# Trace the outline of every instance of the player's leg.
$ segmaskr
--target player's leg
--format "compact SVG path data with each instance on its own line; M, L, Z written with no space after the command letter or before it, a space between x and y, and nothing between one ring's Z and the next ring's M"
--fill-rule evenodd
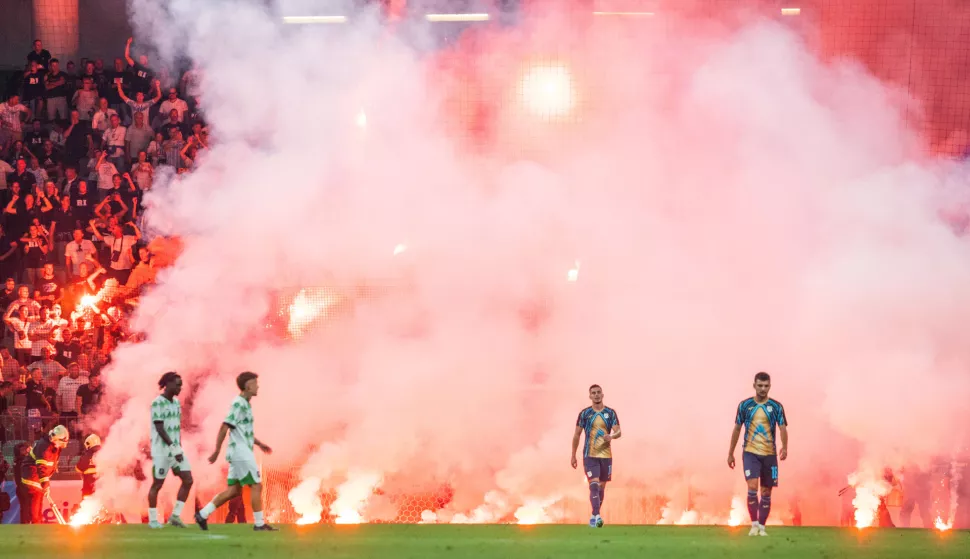
M216 509L226 502L240 494L241 490L241 486L233 483L231 479L230 484L227 488L217 495L200 511L196 512L195 517L195 521L202 530L207 530L207 519ZM230 473L232 467L230 464Z
M762 466L760 457L748 452L742 452L742 459L743 471L747 486L747 505L752 526L749 532L749 536L757 535L759 531L759 505L758 492Z
M181 485L177 495L177 499L168 523L174 526L184 528L185 526L181 518L181 514L184 508L187 499L194 481L190 469L181 469L175 473L181 478ZM187 463L183 458L183 464L185 468L189 468Z
M246 476L241 480L241 484L249 486L250 490L251 505L253 510L254 526L254 531L276 531L276 528L265 522L263 513L262 492L262 486L260 473L258 467L254 462L244 464L249 470L245 472Z
M599 502L601 509L605 501L605 488L612 478L612 458L601 458L600 473L599 496ZM602 519L597 514L597 526L602 527L603 523Z
M600 493L601 464L599 460L594 458L584 457L583 461L589 487L589 491L592 514L589 523L591 527L596 527L601 508Z
M152 455L152 477L153 481L148 493L149 517L149 528L161 528L162 524L158 520L158 515L157 504L158 494L164 483L166 477L170 468L170 459L166 456L156 457Z
M762 467L760 482L761 488L761 497L758 522L760 526L759 535L766 535L765 526L770 513L772 489L778 485L778 462L776 456L765 456L761 457Z

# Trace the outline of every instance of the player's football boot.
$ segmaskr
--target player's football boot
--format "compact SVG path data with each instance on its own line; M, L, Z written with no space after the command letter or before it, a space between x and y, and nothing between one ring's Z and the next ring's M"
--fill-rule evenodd
M597 523L596 516L592 516L589 521L589 525L591 528L595 528L597 527Z
M197 524L202 531L208 531L207 520L203 518L199 512L196 512L194 518Z
M598 528L603 527L604 523L604 522L600 515L596 515L595 517L596 527Z
M147 525L152 529L160 529L164 528L164 524L157 522L159 521L152 521Z
M267 523L264 524L260 526L255 526L254 524L253 530L256 531L279 531L279 529Z
M167 524L174 527L183 528L187 527L179 516L172 515Z
M759 530L758 535L761 536L768 536L768 535L765 529L765 526L761 525L759 525Z
M753 523L750 530L748 536L758 536L760 532L761 528L759 524L757 522Z

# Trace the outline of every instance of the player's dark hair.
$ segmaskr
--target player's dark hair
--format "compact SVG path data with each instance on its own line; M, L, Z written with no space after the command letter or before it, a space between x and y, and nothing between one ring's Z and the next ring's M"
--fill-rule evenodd
M765 382L770 382L770 376L768 373L764 372L759 372L755 375L754 380L756 382L762 381Z
M245 385L251 380L258 378L258 375L252 372L247 371L242 373L237 376L236 383L240 391L245 390Z
M164 373L158 382L159 389L164 389L167 385L175 380L181 376L177 373L172 371Z
M595 388L598 388L602 390L602 388L601 386L597 384L594 384L589 387L589 391L591 391Z

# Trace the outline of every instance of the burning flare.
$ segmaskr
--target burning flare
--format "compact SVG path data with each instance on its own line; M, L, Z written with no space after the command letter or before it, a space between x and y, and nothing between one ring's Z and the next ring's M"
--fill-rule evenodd
M951 529L953 525L952 521L945 523L942 518L938 516L935 521L935 528L940 531L947 531Z
M321 521L324 508L319 495L322 479L315 477L311 477L303 481L289 492L288 497L294 508L297 513L301 514L301 518L295 523L298 525L303 525L319 523Z
M330 509L335 518L335 524L358 524L367 521L361 516L367 500L383 480L382 475L371 472L350 474L346 481L337 490L337 497Z
M72 516L69 524L74 527L78 527L94 523L99 517L102 507L101 503L94 497L89 496L84 498L79 505L78 509Z
M287 331L294 339L299 339L306 333L307 327L338 300L335 296L326 290L315 290L301 289L289 307L289 320Z
M848 479L850 485L855 488L856 495L852 502L855 509L856 528L862 529L871 527L875 524L877 512L882 498L889 494L892 488L890 483L870 470L851 474Z
M543 500L527 499L525 503L515 511L514 515L520 525L549 524L555 522L561 515L550 514L546 509L558 501L559 497L554 497Z
M736 496L732 498L731 509L728 522L728 525L732 527L740 526L744 521L745 517L748 513L744 498L740 496Z

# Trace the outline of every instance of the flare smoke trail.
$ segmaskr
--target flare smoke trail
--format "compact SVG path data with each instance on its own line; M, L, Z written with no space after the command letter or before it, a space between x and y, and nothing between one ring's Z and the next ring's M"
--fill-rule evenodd
M736 404L750 394L753 373L768 370L791 422L791 447L777 504L798 497L806 524L838 521L836 492L863 455L880 462L952 452L967 436L970 356L962 339L970 306L968 243L939 214L968 204L965 166L928 158L904 117L908 100L852 63L823 63L783 25L755 18L736 28L715 28L672 16L661 46L647 34L588 28L581 39L558 18L530 19L526 31L493 30L446 56L424 57L363 14L336 31L285 27L256 2L132 1L137 50L151 44L164 61L184 49L204 71L204 105L217 143L194 173L159 187L150 195L152 230L183 237L185 250L142 303L135 322L148 341L121 347L106 375L120 410L105 440L102 461L122 466L149 435L148 406L161 373L178 369L191 387L191 427L182 440L200 489L218 488L223 473L205 463L240 370L258 371L262 388L255 402L257 436L275 448L265 465L299 470L304 506L322 512L313 492L339 490L349 511L368 519L395 518L394 494L429 495L448 485L453 493L445 508L415 515L425 521L558 520L584 514L585 483L568 464L568 444L589 383L600 383L623 424L624 438L616 443L616 475L604 513L622 521L646 521L708 518L727 522L741 479L724 465ZM361 285L390 285L383 296L354 302L352 314L283 345L262 329L278 288L331 287L346 293ZM522 78L536 65L547 68L575 94L566 119L539 120L522 101ZM109 474L100 486L109 504L143 507L143 491ZM657 517L624 516L623 496L658 496ZM482 128L469 133L456 98L478 105ZM539 324L523 324L522 309L542 309Z

